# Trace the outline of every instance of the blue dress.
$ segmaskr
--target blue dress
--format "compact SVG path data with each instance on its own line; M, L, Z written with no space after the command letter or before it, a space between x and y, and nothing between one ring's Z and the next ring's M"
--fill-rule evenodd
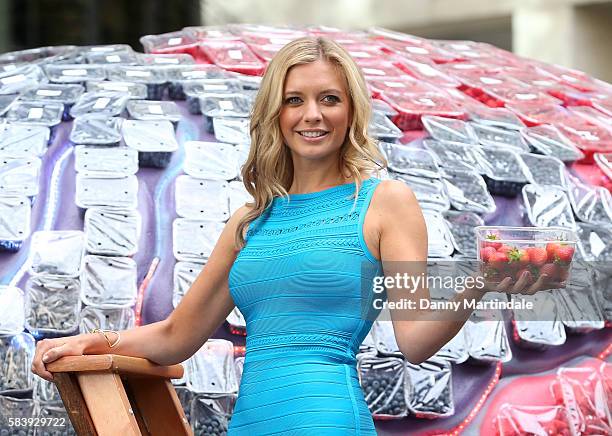
M381 271L380 262L369 252L363 237L363 221L373 193L380 179L370 178L363 181L356 203L354 195L355 183L347 184L312 193L290 195L290 200L277 196L264 213L250 224L245 243L229 273L229 285L232 298L245 317L247 331L245 360L238 398L229 427L228 435L377 435L359 383L355 356L361 343L369 331L377 314L372 308L372 278Z

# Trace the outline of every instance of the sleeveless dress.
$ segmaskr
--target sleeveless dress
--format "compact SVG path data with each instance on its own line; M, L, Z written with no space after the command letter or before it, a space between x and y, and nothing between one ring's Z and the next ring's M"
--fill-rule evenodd
M249 225L245 243L228 275L231 296L245 318L247 331L245 360L239 392L227 435L377 435L359 383L355 356L361 343L369 331L377 314L372 307L372 278L382 270L380 263L368 250L363 237L363 221L374 191L380 180L372 177L363 181L355 203L355 182L312 193L290 195L288 200L284 197L276 197L264 213Z

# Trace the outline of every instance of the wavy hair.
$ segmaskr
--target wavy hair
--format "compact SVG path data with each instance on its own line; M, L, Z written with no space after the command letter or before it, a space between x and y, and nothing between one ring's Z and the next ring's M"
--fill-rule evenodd
M238 223L236 234L236 244L240 249L245 243L244 232L249 223L261 215L276 196L286 196L293 180L293 163L290 150L284 143L279 122L279 118L283 100L283 92L287 73L293 66L311 63L320 60L324 60L336 66L345 78L352 115L352 120L346 139L340 150L339 170L351 175L356 185L355 196L359 191L362 181L361 172L381 169L386 167L386 160L378 148L376 143L367 133L371 112L371 102L368 89L361 71L347 51L337 43L325 37L303 37L290 42L281 49L270 62L264 75L252 109L250 127L251 145L248 157L241 171L242 179L246 189L255 201L248 204L251 208Z

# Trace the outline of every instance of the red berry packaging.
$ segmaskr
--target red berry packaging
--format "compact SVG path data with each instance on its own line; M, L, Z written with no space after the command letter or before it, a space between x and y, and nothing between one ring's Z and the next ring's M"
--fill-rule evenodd
M594 160L597 165L608 178L612 181L612 152L608 153L598 153L594 154Z
M570 113L566 109L559 105L555 104L544 104L540 105L527 102L514 102L506 105L506 107L512 111L528 126L537 126L543 124L550 124L564 122L570 120L572 117Z
M562 404L569 411L569 421L571 426L578 435L607 435L612 433L611 419L606 397L604 383L598 370L590 367L576 368L562 367L557 370L557 378L551 387L553 395L558 404Z
M391 95L412 92L424 92L433 91L435 90L428 85L419 81L411 76L405 75L397 75L387 77L373 76L367 77L367 83L373 98L379 98L385 100L383 94ZM393 105L389 102L387 103L391 105Z
M609 116L597 110L592 107L586 106L568 106L567 108L572 115L575 115L581 118L587 122L593 124L609 129L612 129L612 116Z
M518 274L524 270L528 271L535 282L542 273L548 275L551 281L559 282L566 280L573 258L577 238L574 232L566 228L544 227L520 227L482 226L476 228L478 258L486 278L493 282L500 282L507 277L511 277L516 282Z
M259 59L249 48L244 42L240 41L210 40L200 42L200 48L205 55L215 64L223 69L249 75L262 75L265 69L265 65Z
M363 391L365 400L374 419L399 419L407 416L408 412L406 405L406 363L403 359L395 357L379 357L368 355L360 355L357 360L357 370L361 387Z
M419 80L429 83L437 87L448 88L458 88L461 84L458 80L446 74L435 67L435 66L428 62L420 62L409 59L403 59L394 62L397 67Z
M426 92L383 93L380 97L388 103L400 113L392 121L403 130L419 130L424 128L420 118L424 115L432 115L451 118L466 119L467 115L465 111L455 104L450 97L442 93L433 91Z
M560 436L576 436L578 435L570 425L568 413L566 409L560 406L522 406L505 403L501 407L495 420L496 430L496 436L547 436L551 435Z
M363 74L367 80L372 79L382 79L394 77L404 76L406 74L401 70L393 63L389 61L365 61L359 64Z
M606 128L593 124L588 123L580 119L573 117L570 121L566 120L562 122L557 122L556 125L563 134L571 141L583 152L585 156L581 163L593 163L593 153L603 153L612 152L612 132Z
M156 35L147 35L140 38L140 41L144 49L145 53L160 54L164 54L185 53L190 55L199 61L201 61L201 56L198 49L198 40L191 35L184 31L179 31L177 32L172 32Z
M406 374L406 393L408 410L418 418L427 418L431 419L452 416L455 411L453 397L451 364L444 360L436 358L432 358L418 365L407 363Z

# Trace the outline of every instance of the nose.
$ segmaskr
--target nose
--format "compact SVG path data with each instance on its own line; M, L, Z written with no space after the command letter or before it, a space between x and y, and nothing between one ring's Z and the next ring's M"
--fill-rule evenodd
M315 99L315 101L311 101L307 102L305 106L304 119L305 122L314 123L321 121L322 117L321 111L318 103Z

